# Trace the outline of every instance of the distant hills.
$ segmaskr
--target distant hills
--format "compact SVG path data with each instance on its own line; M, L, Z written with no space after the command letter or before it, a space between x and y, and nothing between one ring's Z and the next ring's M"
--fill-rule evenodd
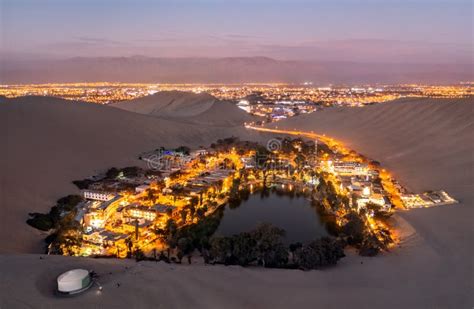
M0 60L0 83L88 82L99 81L134 82L179 83L231 83L254 82L280 82L299 83L307 81L311 81L316 84L345 83L350 84L373 83L407 83L411 82L430 83L448 83L472 80L474 65L461 63L445 64L417 64L379 63L331 62L278 60L266 57L192 58L161 58L138 56L130 57L78 57L60 60Z

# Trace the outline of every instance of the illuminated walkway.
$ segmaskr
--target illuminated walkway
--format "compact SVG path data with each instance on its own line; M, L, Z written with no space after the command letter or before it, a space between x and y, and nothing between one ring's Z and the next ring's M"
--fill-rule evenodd
M350 149L345 147L341 142L337 141L332 138L322 135L311 132L292 130L274 129L268 128L249 125L245 125L246 129L256 130L256 131L272 133L300 136L321 141L327 144L331 148L344 155L349 155L351 151ZM395 184L392 175L385 169L374 166L371 167L378 171L384 188L391 196L391 200L394 206L399 209L405 209L404 205L400 197L400 193ZM357 155L351 155L346 159L351 160L358 159L359 162L364 160Z
M347 148L340 142L332 138L312 132L292 130L274 129L256 126L249 125L245 125L245 128L262 132L276 133L281 134L293 135L300 136L312 139L316 139L321 141L325 143L330 147L337 150L341 153L345 154L349 153L350 150Z

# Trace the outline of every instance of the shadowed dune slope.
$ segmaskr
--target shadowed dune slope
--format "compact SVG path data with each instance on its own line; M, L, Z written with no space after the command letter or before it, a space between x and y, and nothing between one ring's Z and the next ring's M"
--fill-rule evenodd
M205 146L220 138L247 134L242 127L219 127L219 130L201 125L187 124L169 120L155 118L101 105L44 97L26 97L14 99L0 99L0 122L2 126L2 150L0 154L1 169L0 230L0 252L39 252L42 236L35 230L24 223L30 212L46 212L54 205L54 201L60 197L78 191L70 181L84 178L109 167L139 164L137 157L141 152L151 150L161 146L172 147L183 145L194 147Z
M423 276L423 280L432 281L430 298L445 296L448 299L456 299L465 304L472 304L473 267L472 262L474 226L473 222L474 192L474 137L473 99L405 99L363 108L334 108L277 123L279 128L296 129L325 134L345 142L351 148L379 161L393 173L408 189L416 192L443 189L461 202L457 205L415 210L399 213L416 231L416 237L422 239L420 247L424 246L434 253L433 257L428 256L427 251L420 251L417 257L425 259L413 276ZM400 266L405 267L402 260ZM457 289L452 289L453 284Z
M240 125L247 121L256 119L239 108L231 102L219 100L209 94L203 93L197 94L189 92L171 91L163 91L152 95L132 100L112 104L111 106L138 113L162 118L179 120L184 122L211 125Z
M401 246L374 258L356 256L350 252L336 267L315 271L309 271L192 265L171 265L160 263L48 256L41 259L36 255L0 255L0 279L0 307L29 308L38 306L79 308L90 307L142 308L155 307L180 308L381 308L473 308L472 287L472 217L472 126L472 104L467 100L406 100L358 109L332 109L278 123L279 127L284 126L322 132L348 142L352 147L390 167L399 179L412 190L444 188L462 202L457 205L402 212L395 216L402 239ZM82 175L89 175L89 171L73 171L84 166L62 163L61 154L65 153L63 144L56 145L54 151L47 150L48 157L39 161L44 167L44 173L30 162L37 148L45 152L42 140L29 138L32 144L24 155L15 141L16 152L9 157L16 165L3 166L12 181L13 170L18 167L22 173L8 189L24 203L20 204L12 197L8 199L14 203L8 210L21 206L23 216L27 209L38 207L38 201L32 197L27 200L28 190L38 193L36 186L57 198L67 187L56 191L51 189ZM91 291L74 298L58 298L53 295L55 277L65 270L79 267L98 272L104 289L101 294ZM88 142L90 147L84 146L84 153L66 162L83 161L92 153L99 157L111 155L97 142ZM30 120L34 129L55 136L60 134L51 129L44 132L31 115L12 118L10 126L21 120L24 125ZM34 171L35 183L29 183L23 192L21 181L29 169ZM55 171L55 177L47 175L47 165L60 166L67 175ZM2 230L3 243L8 243L16 236L7 230ZM50 118L42 116L56 128L70 127ZM95 166L109 165L110 158L101 158ZM22 129L27 131L15 135L24 138L36 130ZM18 219L15 225L9 224L9 229L24 222ZM118 126L107 123L115 129L126 131ZM85 133L81 125L76 134ZM27 169L20 166L23 161L28 163ZM69 120L75 124L87 120ZM56 137L50 141L65 141ZM196 137L194 131L185 133ZM47 182L60 177L59 181ZM141 117L140 122L149 123ZM21 115L21 110L14 113Z
M307 131L313 130L318 133L333 137L342 141L350 147L379 161L394 171L399 178L412 190L424 190L445 188L451 190L464 190L466 185L473 184L472 166L473 162L474 122L473 113L474 101L470 99L449 100L439 99L404 99L387 103L360 108L334 108L311 114L293 118L277 124L279 128L296 128Z

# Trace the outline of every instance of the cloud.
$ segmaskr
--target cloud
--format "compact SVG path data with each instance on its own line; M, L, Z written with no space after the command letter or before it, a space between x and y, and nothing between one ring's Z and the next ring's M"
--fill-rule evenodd
M373 63L472 63L472 47L468 44L453 44L368 38L341 40L309 40L283 44L255 36L242 34L204 34L192 36L177 35L175 36L170 33L159 33L156 37L146 38L137 38L129 42L123 42L101 37L79 36L70 41L52 43L47 46L52 53L67 55L81 55L122 56L139 54L149 56L174 57L193 57L266 56L283 60L296 60Z
M80 42L82 42L92 44L112 45L126 45L127 43L119 41L109 39L105 38L89 37L82 36L74 38Z
M261 39L264 37L260 36L251 35L237 34L226 34L225 37L233 39Z
M181 40L182 39L174 38L152 38L150 39L136 39L133 41L138 42L143 42L152 43L159 42L157 43L164 42L180 42Z
M69 40L52 42L48 44L44 44L39 48L47 50L53 55L71 56L70 55L76 56L95 55L99 54L104 55L114 55L133 46L126 42L118 41L100 37L76 36L78 37L73 37Z
M407 41L380 39L352 39L348 40L308 41L295 44L259 44L258 49L259 53L273 57L283 59L289 59L331 61L339 61L379 63L472 63L472 49L469 45L457 44L443 44L415 41Z

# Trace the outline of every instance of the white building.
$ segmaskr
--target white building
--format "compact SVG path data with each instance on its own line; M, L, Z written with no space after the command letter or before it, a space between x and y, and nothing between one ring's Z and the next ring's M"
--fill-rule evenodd
M238 107L243 110L247 112L248 113L250 113L251 109L249 102L246 100L242 100L237 104L237 108Z
M143 185L138 186L135 188L135 192L138 193L142 193L149 189L150 187L150 185L148 185L145 184Z
M196 149L198 150L191 151L190 155L193 159L194 158L201 156L206 155L209 153L206 149Z
M85 199L103 201L107 201L111 200L116 196L114 193L102 191L98 191L86 190L82 192L84 193L83 194Z
M359 210L366 207L368 203L374 204L380 206L380 210L385 211L390 211L391 207L391 203L390 202L387 198L380 194L372 194L369 196L365 196L363 195L356 200L358 210Z
M335 173L343 175L367 175L368 171L368 167L366 164L362 164L358 162L353 162L337 161L332 164L332 167Z
M91 287L93 282L90 275L89 271L82 269L74 269L66 272L60 275L57 279L57 286L58 292L65 294L76 294L84 291Z

